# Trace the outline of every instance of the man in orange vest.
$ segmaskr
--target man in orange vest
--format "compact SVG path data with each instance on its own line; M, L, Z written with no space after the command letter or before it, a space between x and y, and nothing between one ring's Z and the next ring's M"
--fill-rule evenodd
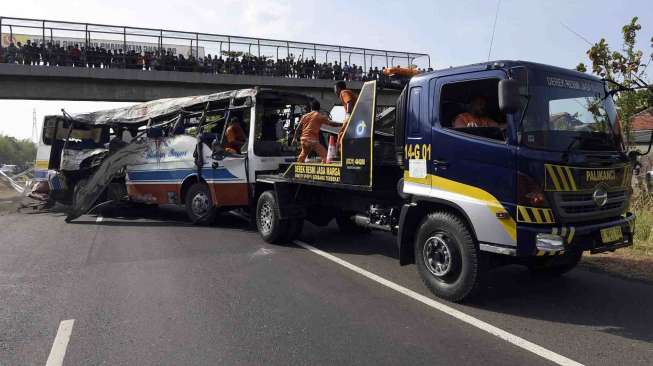
M469 111L459 114L455 119L452 127L456 128L490 127L500 127L499 124L487 116L487 102L485 98L481 96L476 96L471 101Z
M295 143L297 136L297 132L301 130L301 151L298 157L298 162L304 163L310 152L315 151L320 157L322 162L326 162L327 151L325 147L320 143L319 138L320 129L323 124L338 126L338 124L333 123L324 115L320 113L320 103L314 99L310 105L311 111L303 115L300 120L299 124L292 142Z
M341 150L342 138L348 126L350 117L357 100L357 97L351 90L347 89L345 81L338 81L334 86L334 92L338 97L345 111L345 115L342 126L338 134L337 145L339 150Z
M232 117L229 122L228 126L225 132L226 142L225 147L225 151L229 153L236 154L241 154L241 149L244 144L246 140L246 136L238 118L239 117Z

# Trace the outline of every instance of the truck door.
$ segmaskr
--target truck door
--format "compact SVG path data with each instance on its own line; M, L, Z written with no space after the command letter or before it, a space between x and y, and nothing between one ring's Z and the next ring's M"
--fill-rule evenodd
M404 147L404 156L408 164L407 171L404 176L404 188L405 192L413 194L422 194L430 190L430 178L428 174L431 154L431 123L429 118L428 97L429 91L428 84L424 83L423 85L410 85L408 92L408 98L406 108L405 142Z
M498 106L498 83L506 74L498 71L484 71L440 78L431 80L432 100L432 113L431 150L429 172L433 172L431 182L432 195L444 201L450 202L463 211L473 225L480 244L511 246L515 246L516 228L513 218L514 209L516 176L515 169L515 147L508 142L506 126L512 123L512 116L500 112Z

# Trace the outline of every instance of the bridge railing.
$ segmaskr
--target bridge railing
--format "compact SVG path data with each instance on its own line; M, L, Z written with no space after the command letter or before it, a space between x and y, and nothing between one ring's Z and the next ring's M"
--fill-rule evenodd
M279 58L313 58L317 62L329 62L336 61L340 63L357 64L366 70L370 67L408 66L413 65L424 68L432 66L429 54L410 52L362 48L346 46L238 36L135 27L23 18L0 17L0 47L6 47L10 41L19 41L23 38L45 44L58 42L63 45L98 46L113 50L157 51L168 51L186 56L202 57L208 54L227 55L236 53Z

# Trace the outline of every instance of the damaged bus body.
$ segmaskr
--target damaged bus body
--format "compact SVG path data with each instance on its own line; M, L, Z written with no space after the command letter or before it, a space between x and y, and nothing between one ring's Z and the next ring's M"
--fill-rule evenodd
M122 200L156 205L161 204L184 205L190 219L197 224L212 222L217 208L228 209L249 206L253 192L250 182L254 182L258 173L277 171L280 164L294 161L296 150L290 146L288 136L305 107L313 99L304 95L256 88L251 88L199 96L157 100L122 108L83 114L45 117L42 141L51 146L49 169L56 172L48 177L52 199L72 205L67 219L73 219L87 212L98 202ZM225 148L227 127L232 121L240 125L246 137L239 152Z

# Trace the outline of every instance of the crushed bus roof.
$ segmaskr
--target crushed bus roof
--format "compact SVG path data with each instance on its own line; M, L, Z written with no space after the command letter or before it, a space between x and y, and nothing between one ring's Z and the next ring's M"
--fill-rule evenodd
M98 125L96 126L121 124L122 125L142 125L147 123L151 119L172 114L184 109L211 102L252 97L259 95L266 97L274 96L287 97L292 97L307 103L314 98L300 94L269 89L249 88L202 95L185 97L160 99L137 104L131 106L85 113L71 114L72 118L76 124Z

